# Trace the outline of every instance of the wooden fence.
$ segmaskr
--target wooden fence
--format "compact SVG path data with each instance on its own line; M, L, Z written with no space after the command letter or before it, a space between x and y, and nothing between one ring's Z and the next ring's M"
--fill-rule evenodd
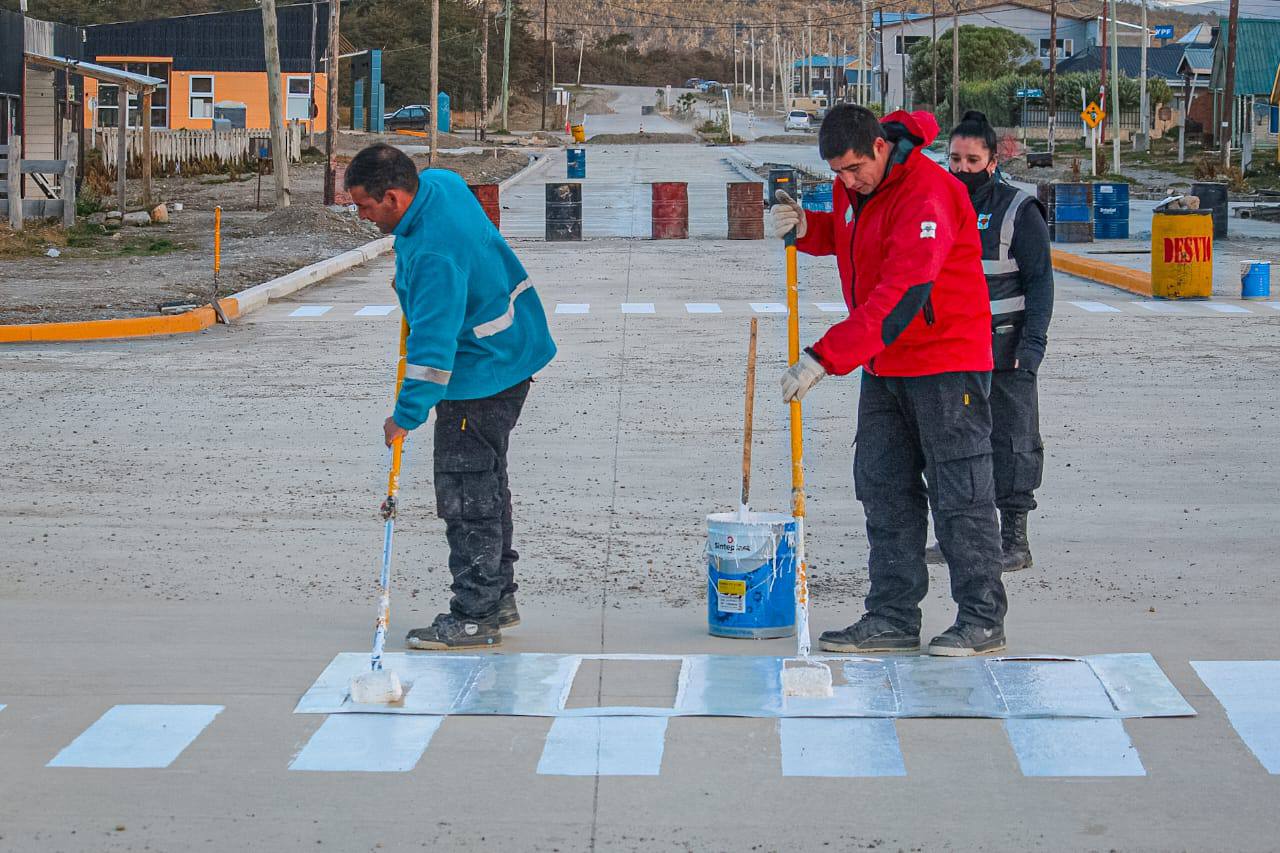
M270 147L270 131L265 129L199 130L156 130L152 131L152 165L164 174L180 173L185 164L247 164L257 160L259 149ZM104 165L114 172L119 155L118 130L114 128L98 128L91 131L91 146L102 152ZM303 124L291 121L286 128L286 147L290 162L299 161L303 145ZM131 172L141 162L143 154L143 130L130 127L126 139Z
M13 231L22 231L26 219L60 218L65 228L75 225L76 207L75 173L76 167L76 144L69 140L64 146L64 160L21 160L21 136L14 135L7 146L0 145L0 176L4 177L5 198L0 198L0 217L6 216ZM28 190L27 194L43 196L35 198L24 198L24 189Z

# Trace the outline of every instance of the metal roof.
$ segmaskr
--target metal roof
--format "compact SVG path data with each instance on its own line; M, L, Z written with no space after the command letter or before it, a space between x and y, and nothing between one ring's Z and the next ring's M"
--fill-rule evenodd
M1186 50L1184 45L1173 44L1169 46L1148 48L1148 77L1159 77L1171 82L1181 81L1179 66ZM1057 70L1060 74L1098 71L1101 66L1100 47L1093 46L1057 63ZM1123 75L1136 79L1141 75L1141 48L1137 46L1120 46L1117 51L1119 68ZM1108 65L1112 55L1108 49Z
M1236 53L1234 90L1236 96L1247 95L1270 95L1280 61L1280 19L1251 19L1241 18L1238 22L1238 43ZM1211 84L1216 89L1221 89L1225 83L1224 70L1228 31L1223 26L1215 51Z
M814 67L826 67L833 66L844 67L857 62L857 57L852 55L835 56L831 57L824 55L815 55L813 56L796 60L793 64L793 68L800 68L805 66L807 61Z
M1201 74L1210 74L1213 66L1213 47L1188 47L1184 54L1182 63L1194 73ZM1178 68L1181 73L1182 65Z
M135 89L152 89L165 83L162 79L84 61L62 57L42 55L26 52L27 63L63 70L109 83L113 83Z

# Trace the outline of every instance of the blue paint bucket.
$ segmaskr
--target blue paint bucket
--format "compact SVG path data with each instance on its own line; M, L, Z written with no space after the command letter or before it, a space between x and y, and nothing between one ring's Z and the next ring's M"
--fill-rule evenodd
M831 183L811 184L804 191L802 197L802 207L807 210L826 212L833 212L833 202L832 193L833 187Z
M570 179L585 179L586 175L586 150L582 148L571 148L566 149L567 171L567 177Z
M1128 239L1130 214L1129 199L1129 185L1122 183L1099 183L1094 185L1094 239Z
M714 513L707 517L708 603L708 631L713 636L755 639L789 637L795 634L796 522L792 516L772 513Z
M1270 287L1271 265L1270 261L1250 260L1241 263L1241 282L1242 286L1241 299L1265 299L1270 297Z

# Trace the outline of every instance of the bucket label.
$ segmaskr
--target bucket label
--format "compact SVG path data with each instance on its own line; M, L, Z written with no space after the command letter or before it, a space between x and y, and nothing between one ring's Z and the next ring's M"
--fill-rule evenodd
M1163 237L1163 257L1165 263L1185 264L1195 262L1208 262L1212 260L1212 238L1208 236L1184 236L1180 237Z
M747 583L741 580L718 579L717 584L717 610L728 613L746 613L746 599Z

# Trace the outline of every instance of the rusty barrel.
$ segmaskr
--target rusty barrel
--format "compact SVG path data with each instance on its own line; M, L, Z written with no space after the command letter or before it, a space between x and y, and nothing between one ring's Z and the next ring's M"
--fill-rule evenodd
M763 184L756 182L732 182L727 185L728 228L728 240L762 240L764 235L763 210Z
M652 194L652 239L687 239L689 234L688 185L684 182L655 182L651 184Z
M582 184L574 182L566 183L547 183L545 191L545 240L550 241L580 241L582 237Z
M498 184L469 184L470 189L495 227L500 227L501 210L500 205L500 188Z

